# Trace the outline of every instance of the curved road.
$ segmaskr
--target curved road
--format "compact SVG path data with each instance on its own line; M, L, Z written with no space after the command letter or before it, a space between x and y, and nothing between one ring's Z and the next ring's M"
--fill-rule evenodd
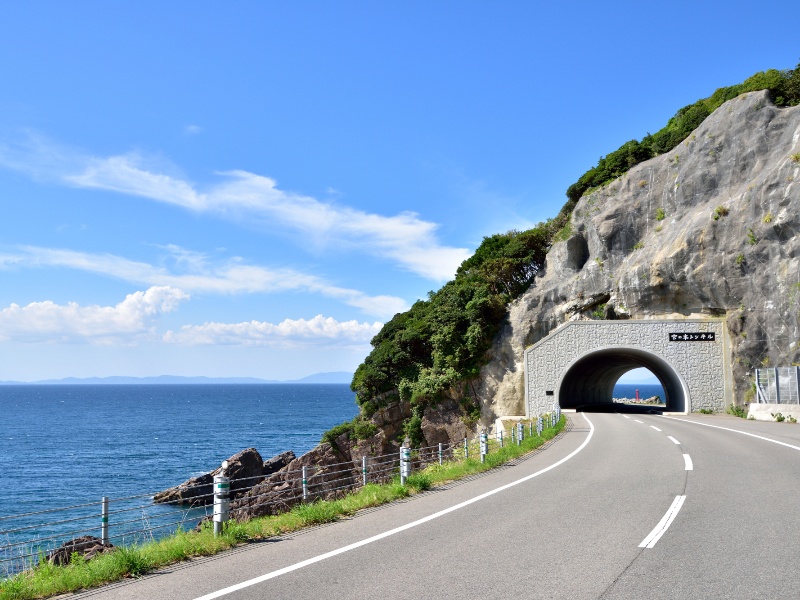
M492 598L508 595L532 598L627 598L800 598L800 569L795 568L800 543L800 425L747 421L723 415L678 417L572 413L573 428L545 450L511 466L404 501L361 513L353 518L274 541L250 545L216 557L191 561L135 581L128 581L80 594L80 598L160 600L303 598Z

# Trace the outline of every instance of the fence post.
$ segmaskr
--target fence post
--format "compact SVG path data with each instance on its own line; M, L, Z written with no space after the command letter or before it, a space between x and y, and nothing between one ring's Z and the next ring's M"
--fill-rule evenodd
M443 445L440 441L440 443L438 443L438 460L440 467L443 463Z
M224 473L226 473L228 465L227 461L223 461L220 473L214 476L213 482L214 492L214 510L213 514L214 532L214 537L218 536L222 533L223 523L229 520L229 502L230 480Z
M512 444L516 443L516 426L512 425L511 430L511 442Z
M405 485L408 477L410 475L411 467L410 449L404 446L400 448L400 471L401 485Z
M464 449L465 459L468 459L469 455L469 453L468 440L466 436L464 439Z
M302 467L302 476L301 474L302 482L302 487L303 501L306 501L308 497L307 469L307 468L304 464Z
M108 531L109 527L109 497L103 496L101 500L101 538L103 545L109 544L109 535Z
M533 435L533 423L532 419L529 423L529 436L532 437Z
M362 486L366 486L368 481L367 468L367 458L365 454L363 457L362 455Z
M500 448L504 448L503 431L502 429L498 429L496 433L497 440L499 444Z
M524 435L524 426L522 422L518 422L517 425L517 445L521 445Z

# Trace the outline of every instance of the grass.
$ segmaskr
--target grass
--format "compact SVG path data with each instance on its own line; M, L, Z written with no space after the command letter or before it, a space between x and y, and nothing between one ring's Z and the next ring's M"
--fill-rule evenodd
M240 523L231 521L226 523L222 535L214 537L212 523L206 523L200 531L178 531L174 535L141 545L118 548L112 552L100 555L88 561L75 554L70 564L62 566L53 566L43 559L36 568L0 582L0 600L25 600L46 597L98 586L125 578L138 577L159 568L195 557L213 555L244 543L265 539L319 524L330 523L363 509L382 505L432 488L440 484L485 471L532 451L557 435L565 426L566 420L564 416L555 427L545 429L540 436L526 437L519 446L508 442L502 449L495 440L489 440L490 452L483 464L477 457L430 465L409 475L405 486L396 481L384 484L371 483L337 500L323 500L296 506L289 511L275 516L263 517Z
M741 418L747 418L747 409L742 406L738 406L732 403L726 410L727 413Z

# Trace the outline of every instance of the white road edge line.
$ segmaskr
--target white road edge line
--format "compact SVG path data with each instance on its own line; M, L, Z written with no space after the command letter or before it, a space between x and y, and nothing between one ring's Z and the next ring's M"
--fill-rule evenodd
M622 416L627 419L630 419L630 417L626 415L623 414Z
M739 430L729 428L690 420L677 418L668 416L664 416L664 418L672 419L680 421L704 426L723 430L741 434L747 436L752 437L773 443L787 447L796 450L800 451L800 447L773 439Z
M640 548L653 548L654 546L669 527L679 512L685 500L686 495L678 495L661 520L651 532L639 545Z
M685 470L689 471L693 470L693 465L692 460L689 454L683 454L684 459L685 463Z
M659 432L663 431L659 428L653 425L650 426L650 427L655 430Z
M636 419L633 420L638 423L642 423L643 425L643 421Z
M591 421L583 414L590 427L589 435L580 446L568 455L555 463L532 474L489 491L470 499L412 522L365 539L260 576L199 597L194 600L212 600L283 575L361 547L423 524L472 504L534 478L551 470L571 459L586 447L594 434L594 427Z
M680 443L677 439L672 436L667 436L674 444L679 445L680 445Z

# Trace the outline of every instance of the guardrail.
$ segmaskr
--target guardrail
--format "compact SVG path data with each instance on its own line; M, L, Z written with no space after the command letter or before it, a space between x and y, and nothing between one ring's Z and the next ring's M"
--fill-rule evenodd
M758 403L775 404L800 404L800 366L757 369L755 378Z
M306 467L290 471L283 470L269 476L231 479L223 475L215 476L213 491L191 497L191 504L153 504L154 492L119 498L103 497L98 501L0 516L0 578L12 576L45 560L56 563L69 562L72 551L82 553L93 547L102 550L110 546L135 545L169 535L180 529L192 529L205 520L214 520L214 533L220 533L224 522L256 509L268 509L261 514L276 514L289 509L296 504L340 496L370 483L385 483L399 477L403 485L412 473L432 464L478 457L483 461L488 454L508 443L520 444L525 436L540 435L546 426L553 427L561 417L557 406L553 413L514 426L509 437L500 430L492 440L486 432L471 440L466 438L461 442L416 448L401 448L399 453L363 456L359 461ZM235 482L234 502L247 497L246 505L231 505L230 490ZM268 480L273 486L260 491L259 485ZM277 474L285 485L278 485L272 480ZM66 543L71 544L66 550L58 551Z

